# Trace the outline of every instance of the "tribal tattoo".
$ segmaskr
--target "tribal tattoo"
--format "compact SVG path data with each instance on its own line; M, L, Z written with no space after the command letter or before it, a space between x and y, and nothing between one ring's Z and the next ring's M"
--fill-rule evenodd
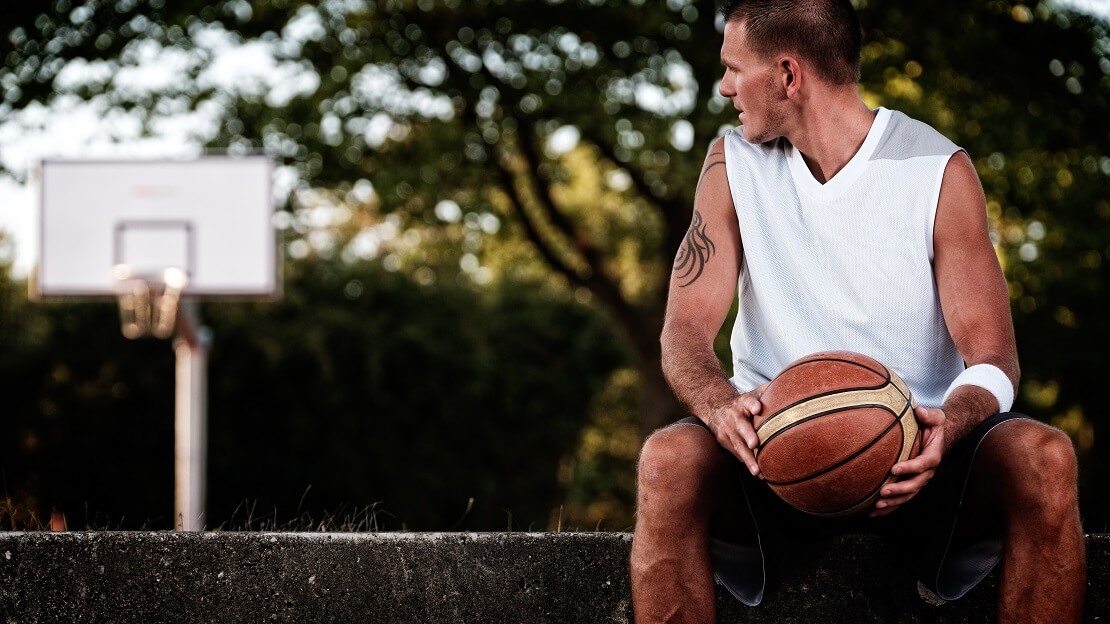
M710 170L714 167L720 165L725 165L725 161L723 157L721 157L705 164L699 178L695 194L699 191L703 181Z
M676 279L680 282L679 286L683 287L691 285L701 276L708 261L715 251L715 245L706 232L707 228L699 212L695 208L691 224L676 258L673 270Z

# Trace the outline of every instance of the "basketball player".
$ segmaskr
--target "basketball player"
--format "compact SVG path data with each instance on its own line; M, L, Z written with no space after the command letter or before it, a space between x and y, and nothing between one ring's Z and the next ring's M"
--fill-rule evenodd
M632 551L632 589L637 623L715 621L714 573L739 600L754 606L763 599L766 568L779 545L840 529L886 530L914 537L919 583L942 599L958 599L1002 560L998 620L1009 623L1079 622L1085 589L1084 541L1078 514L1076 458L1069 438L1058 430L1008 411L1020 376L1006 285L988 234L983 191L968 155L933 129L896 111L868 109L857 92L861 29L849 0L729 0L724 3L723 77L719 91L738 109L741 125L712 144L698 183L692 223L674 264L663 336L663 368L674 391L694 416L653 433L644 445L639 463L637 520ZM866 353L901 374L922 406L915 413L926 437L921 455L892 468L902 480L884 487L873 511L845 525L808 517L778 501L759 478L752 415L760 413L761 388L791 361L814 352L839 349ZM733 378L724 375L711 345L737 294L740 308L732 334Z

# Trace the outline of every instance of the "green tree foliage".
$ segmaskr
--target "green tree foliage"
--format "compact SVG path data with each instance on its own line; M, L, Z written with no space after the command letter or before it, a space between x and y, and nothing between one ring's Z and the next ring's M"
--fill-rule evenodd
M560 460L573 451L592 399L624 357L607 323L584 305L537 294L534 289L505 285L481 297L457 286L420 286L402 275L374 267L308 259L289 268L284 301L273 304L209 304L203 314L215 337L210 359L209 526L315 528L312 522L384 529L543 529L564 497L555 474ZM4 332L0 350L0 383L7 400L0 416L3 438L0 462L13 508L41 519L54 507L66 513L72 526L169 528L172 503L173 355L165 342L123 340L111 304L32 305L3 277Z
M62 98L101 102L105 110L129 110L153 131L159 118L184 111L219 109L218 123L198 139L234 149L262 147L296 169L306 185L345 198L364 180L373 189L372 210L405 215L404 223L438 227L436 207L451 201L466 215L496 215L504 225L500 241L524 241L505 259L503 246L475 244L470 252L507 273L533 271L537 261L572 290L586 291L613 317L637 363L641 428L647 430L679 414L658 372L658 342L668 265L689 219L694 184L705 144L734 119L729 104L717 95L719 26L711 0L433 1L429 0L172 2L134 0L76 5L60 0L44 8L28 2L8 9L0 115ZM1070 430L1086 458L1087 492L1110 481L1106 466L1107 417L1096 394L1108 344L1105 322L1110 206L1107 201L1110 56L1106 24L1044 2L997 0L939 3L857 0L864 26L863 91L869 104L892 106L930 123L968 149L983 179L992 223L1011 288L1026 380L1021 406ZM198 78L214 57L208 42L215 31L236 45L263 44L288 71L302 70L309 80L219 89ZM183 50L182 77L153 92L122 88L112 80L113 72L137 64L143 50ZM70 59L88 59L85 78L58 80ZM1109 503L1086 497L1088 516L1110 521Z
M328 510L353 501L378 502L390 515L379 518L378 527L429 529L460 527L491 529L511 528L544 528L562 496L554 477L559 459L571 452L590 411L590 401L622 357L606 323L582 305L537 296L532 290L507 285L477 302L472 292L450 287L419 287L399 274L316 261L295 265L286 301L270 309L230 305L209 306L209 321L220 340L213 352L211 400L213 482L222 484L223 496L212 496L213 512L228 515L243 501L232 498L249 491L288 510L311 485L306 500ZM253 446L251 465L239 461L238 447ZM462 520L469 498L475 499L472 512Z

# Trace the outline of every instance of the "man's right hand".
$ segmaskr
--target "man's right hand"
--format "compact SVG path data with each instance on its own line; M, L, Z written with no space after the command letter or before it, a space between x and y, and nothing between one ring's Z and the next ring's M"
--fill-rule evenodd
M753 426L753 418L761 412L762 408L760 397L768 384L765 383L751 391L740 395L721 406L715 408L707 415L706 424L716 437L719 444L739 459L746 465L753 476L761 477L754 451L760 443Z

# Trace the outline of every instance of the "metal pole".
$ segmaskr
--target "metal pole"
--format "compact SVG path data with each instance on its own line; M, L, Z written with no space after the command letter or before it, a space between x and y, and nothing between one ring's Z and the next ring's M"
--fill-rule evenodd
M180 531L199 531L204 529L205 511L207 447L207 354L211 339L208 329L195 327L196 305L194 301L182 301L176 323L173 344L176 360L175 415L175 492L174 529Z

